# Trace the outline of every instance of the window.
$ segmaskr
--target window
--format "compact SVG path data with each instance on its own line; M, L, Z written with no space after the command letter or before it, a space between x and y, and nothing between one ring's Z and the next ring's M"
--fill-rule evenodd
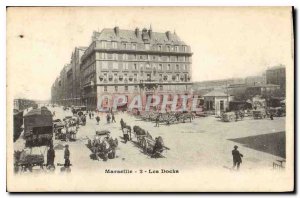
M107 62L102 62L102 69L108 69L108 65Z
M128 70L128 63L124 63L124 69L127 70Z
M155 60L156 58L154 55L152 59Z
M180 65L176 64L176 70L179 70L179 66Z
M137 74L134 74L134 80L137 81Z
M138 64L134 63L134 70L137 70L137 65Z
M145 49L148 50L150 49L150 44L145 43L147 44L145 44Z
M109 53L107 55L107 59L111 59L110 60L113 58L113 54Z
M178 46L175 46L174 49L176 53L178 50Z
M162 70L162 64L159 64L159 70Z
M159 51L163 50L162 49L162 46L160 44L158 47Z
M151 74L147 74L147 80L151 80Z
M179 74L176 75L176 80L179 81Z
M159 87L160 91L164 90L163 89L163 86L161 84Z
M151 68L150 67L149 63L147 63L146 66L147 69Z
M171 67L169 63L167 66L167 69L168 71L171 70Z
M183 46L183 51L186 52L186 46Z
M121 74L119 77L120 82L121 81L123 80L123 76Z
M118 86L115 86L115 90L117 93L118 89Z
M116 70L118 69L118 63L117 62L113 62L113 69Z
M162 74L159 75L159 76L160 81L161 80L163 79Z
M136 84L134 87L135 92L136 91L138 90L138 86Z
M166 74L164 77L165 82L166 81L168 80L168 76Z
M106 93L107 89L107 86L104 86L104 90Z
M124 43L122 45L124 50L125 48L126 50L126 43Z
M128 91L128 86L125 86L125 91Z
M170 51L170 46L167 46L167 49L169 53Z
M136 44L132 44L133 49L136 50L137 49L136 46L137 48Z
M140 60L143 60L143 56L141 54L140 56Z
M106 48L106 41L102 41L101 44L102 48Z
M115 50L117 47L117 42L113 41L112 44L112 46Z

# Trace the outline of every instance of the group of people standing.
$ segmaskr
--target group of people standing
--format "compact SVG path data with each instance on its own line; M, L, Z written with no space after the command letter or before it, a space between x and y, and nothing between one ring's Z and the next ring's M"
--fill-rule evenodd
M113 123L116 123L115 116L113 112L109 113L106 114L106 119L107 123L111 123L109 122ZM96 118L97 125L99 125L100 120L101 120L99 115L97 115Z
M54 165L55 155L55 151L53 147L53 144L51 144L50 143L49 148L47 152L47 163L46 165L48 169L55 169L55 163ZM64 155L64 159L65 161L63 166L65 167L63 168L69 168L71 166L70 159L70 153L69 146L67 143L65 146Z

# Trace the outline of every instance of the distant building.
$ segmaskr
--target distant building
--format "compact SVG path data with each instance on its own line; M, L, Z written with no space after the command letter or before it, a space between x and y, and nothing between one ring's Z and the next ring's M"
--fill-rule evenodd
M227 107L228 109L229 102L231 99L231 97L226 93L220 90L214 90L210 92L204 95L203 94L204 102L204 106L205 110L209 112L209 111L216 115L221 115L222 112L226 111Z
M81 72L80 68L81 62L81 58L84 53L86 49L86 47L76 47L73 53L72 54L70 64L65 65L65 66L62 70L59 77L56 79L52 86L51 91L51 99L53 103L56 103L64 105L80 105L81 103Z
M15 112L22 111L25 109L32 107L36 104L35 101L26 99L21 99L21 98L19 99L14 99L14 108Z
M238 84L242 84L246 82L245 81L243 78L227 78L229 79L213 80L206 81L194 82L193 85L193 90L212 90L218 88L225 88L230 85Z
M267 84L272 84L279 85L281 90L285 91L286 89L286 69L284 65L278 65L280 66L275 66L270 68L266 70L266 78Z
M249 76L245 78L245 84L248 85L262 85L266 84L266 76L264 75L260 75L262 76Z

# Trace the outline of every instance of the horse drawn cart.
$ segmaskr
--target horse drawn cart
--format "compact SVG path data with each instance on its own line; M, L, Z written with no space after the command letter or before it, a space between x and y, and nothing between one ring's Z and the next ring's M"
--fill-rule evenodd
M26 172L28 169L31 173L33 169L35 167L40 167L40 169L45 169L43 168L44 164L44 155L42 154L33 154L29 153L24 150L22 151L15 151L14 155L15 167L15 172L20 172L18 171L25 172Z
M159 136L154 139L153 138L150 134L143 129L138 126L134 126L133 129L134 134L137 140L137 145L141 148L143 149L144 153L151 156L152 157L156 158L163 157L162 153L166 150L170 150L168 147L164 146L163 140L161 136Z

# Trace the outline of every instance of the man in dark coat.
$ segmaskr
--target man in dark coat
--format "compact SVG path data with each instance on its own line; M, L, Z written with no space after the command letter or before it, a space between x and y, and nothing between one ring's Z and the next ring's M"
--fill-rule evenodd
M111 113L112 117L112 124L113 122L116 123L115 117L113 112Z
M101 118L97 115L96 119L97 123L97 125L99 125L100 119Z
M120 123L122 131L123 130L124 124L124 122L122 118L121 117Z
M65 166L67 169L70 165L70 156L69 145L65 145L64 157L65 161L64 167Z
M159 115L157 115L156 120L155 119L156 125L154 126L159 127Z
M243 155L237 150L238 148L238 147L236 144L234 147L234 150L232 150L233 161L233 165L232 169L234 169L236 166L238 171L241 163L242 163L242 159Z
M54 164L55 152L53 148L53 146L51 143L47 153L47 167L50 166L54 167Z

